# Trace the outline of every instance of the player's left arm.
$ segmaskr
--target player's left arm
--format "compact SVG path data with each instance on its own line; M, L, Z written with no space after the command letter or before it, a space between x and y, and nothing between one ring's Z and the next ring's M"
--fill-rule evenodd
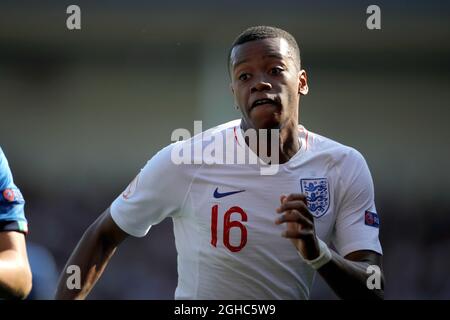
M332 258L330 262L325 264L317 270L323 278L339 297L346 299L384 299L384 278L382 268L382 256L374 251L366 250L355 251L343 257L331 250ZM380 276L380 290L373 286L377 282L373 282L368 278L374 276ZM377 266L370 272L369 266ZM380 275L374 274L380 270ZM368 279L371 286L368 286Z
M28 295L31 290L32 277L27 256L25 241L25 237L23 233L15 231L0 231L0 298L10 298L23 299Z
M316 269L319 273L339 297L343 299L384 299L384 281L382 271L382 263L381 255L371 250L361 250L352 252L343 257L330 248L326 248L331 255L328 262ZM276 220L276 224L281 224L286 223L287 227L286 231L284 231L283 236L292 240L300 255L307 261L313 261L323 254L324 249L320 247L325 245L324 243L320 244L315 232L313 215L310 213L306 204L306 198L304 194L290 194L290 196L281 196L281 204L277 211L280 215ZM367 285L368 279L374 272L368 272L368 266L375 266L374 271L380 270L380 289Z

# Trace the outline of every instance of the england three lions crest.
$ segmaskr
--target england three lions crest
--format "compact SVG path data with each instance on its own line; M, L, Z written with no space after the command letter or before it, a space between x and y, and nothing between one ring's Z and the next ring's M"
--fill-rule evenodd
M329 207L330 202L330 198L329 187L328 182L326 178L317 178L313 179L301 179L300 182L302 193L306 194L307 201L307 205L309 210L314 217L318 218L324 215L327 211Z

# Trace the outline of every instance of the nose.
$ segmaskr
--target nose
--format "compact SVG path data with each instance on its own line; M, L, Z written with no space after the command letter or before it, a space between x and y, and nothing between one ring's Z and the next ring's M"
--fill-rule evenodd
M271 83L262 78L259 78L252 87L251 90L252 93L255 92L267 91L272 89L272 87Z

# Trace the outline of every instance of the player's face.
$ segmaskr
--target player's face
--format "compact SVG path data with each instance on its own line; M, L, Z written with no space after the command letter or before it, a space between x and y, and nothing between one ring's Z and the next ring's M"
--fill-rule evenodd
M237 106L241 109L244 129L251 128L257 129L282 128L288 123L297 124L300 95L308 92L306 72L300 69L295 62L295 56L287 41L283 38L269 38L260 40L251 41L234 47L231 53L230 66L232 82L231 87Z

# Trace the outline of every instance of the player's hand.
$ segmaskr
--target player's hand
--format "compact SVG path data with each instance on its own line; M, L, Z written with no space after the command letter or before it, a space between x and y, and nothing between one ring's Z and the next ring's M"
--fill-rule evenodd
M307 202L305 194L291 194L287 196L283 195L280 198L281 205L276 211L280 216L274 221L278 225L283 223L287 223L287 229L282 234L282 236L290 239L303 257L308 260L312 260L318 257L320 253L319 245L316 236L313 217L309 211L306 204Z

